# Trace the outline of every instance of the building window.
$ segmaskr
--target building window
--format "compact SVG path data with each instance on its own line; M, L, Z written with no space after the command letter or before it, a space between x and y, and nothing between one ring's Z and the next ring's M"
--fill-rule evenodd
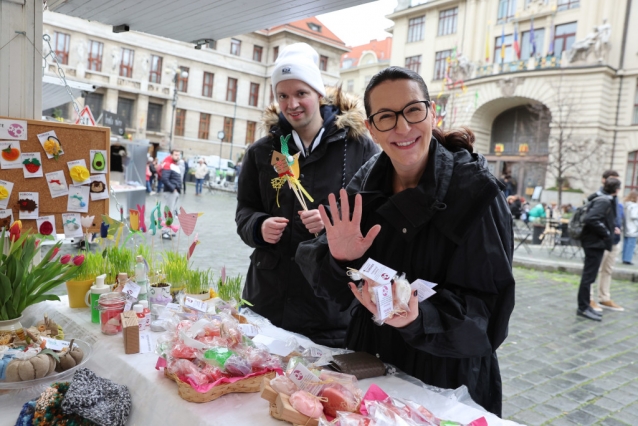
M203 84L202 91L202 96L208 97L212 97L213 91L214 73L204 72Z
M408 36L407 42L413 42L423 40L424 36L425 22L425 16L420 16L422 17L413 18L409 20Z
M150 69L149 82L154 83L161 84L162 57L157 56L152 54L151 59L151 64Z
M577 25L576 22L564 24L555 26L554 49L554 54L559 57L562 53L562 52L570 49L575 40L575 38Z
M529 59L532 55L532 44L530 39L531 31L526 31L522 33L521 42L521 60L525 60ZM535 49L536 55L541 55L544 44L544 37L545 29L541 28L542 29L534 29L534 39Z
M162 104L152 103L148 103L147 124L147 131L154 131L158 132L161 131L162 116L163 106Z
M566 10L579 7L580 3L580 0L558 0L557 5L557 10L560 11Z
M496 37L495 42L493 61L494 63L509 62L513 60L514 55L512 45L513 39L513 35L510 34L503 37L500 36ZM502 46L504 46L504 58L501 57ZM537 46L538 49L538 43Z
M262 54L263 50L262 46L259 46L255 45L253 51L253 60L258 62L262 62Z
M328 57L323 55L320 55L319 68L322 71L327 71L328 61Z
M231 142L233 138L233 125L234 119L229 117L224 117L224 127L223 131L225 136L223 142Z
M102 63L103 47L103 43L91 40L89 44L88 61L88 70L96 71L101 72Z
M187 67L180 66L178 71L177 78L177 88L179 92L187 92L188 86L189 68ZM181 77L184 72L186 73L186 77Z
M439 17L438 36L452 34L456 33L457 29L458 7L455 7L450 9L444 10L439 13Z
M176 109L175 124L175 135L178 136L184 136L185 130L185 128L186 110L182 109Z
M132 74L134 58L134 51L130 49L124 48L123 47L122 51L120 67L120 71L119 75L123 77L131 78Z
M633 124L638 124L638 86L637 84L634 101L633 120Z
M211 114L205 113L200 113L199 129L198 136L199 139L205 139L205 140L209 139L209 134L210 122Z
M273 62L275 62L277 60L279 52L279 46L275 46L274 48L273 46Z
M254 142L255 142L256 128L256 124L258 123L251 121L247 121L246 136L246 144L250 144Z
M416 56L406 57L405 62L405 68L409 69L417 73L420 73L421 58L421 54Z
M260 85L256 83L252 83L250 84L249 105L251 106L258 107L259 89Z
M499 0L498 12L497 23L501 24L502 23L508 22L515 17L516 9L516 0Z
M628 193L630 191L638 191L638 151L633 151L628 154L628 158L625 181L625 193Z
M447 58L451 56L452 50L445 50L441 51L435 53L434 81L435 80L443 79L445 77L447 66Z
M61 64L68 65L69 46L70 40L70 35L63 33L55 32L55 45L54 43L55 54L58 60Z
M230 53L231 55L240 56L241 45L241 41L237 39L232 38L231 41L230 49Z
M355 80L351 79L347 81L347 87L346 91L352 93L354 92L354 81Z
M85 101L85 105L89 107L96 121L102 113L103 109L103 101L104 95L92 92L86 95Z
M126 98L118 98L117 110L117 114L124 118L125 122L124 121L125 128L133 128L133 120L134 100Z
M317 32L321 32L321 25L315 24L317 23L308 22L307 24L309 28L313 31Z
M232 102L236 102L237 86L237 79L228 77L228 81L227 88L226 101Z

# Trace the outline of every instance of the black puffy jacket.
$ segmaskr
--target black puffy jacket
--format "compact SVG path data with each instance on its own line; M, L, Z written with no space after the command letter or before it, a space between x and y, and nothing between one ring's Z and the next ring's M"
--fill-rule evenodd
M500 415L502 400L501 381L496 351L507 335L509 319L514 307L515 282L511 271L513 248L512 218L499 182L488 170L484 158L463 149L451 153L432 138L427 166L417 187L394 194L392 188L393 165L384 152L368 162L352 180L347 189L351 197L360 192L363 199L361 230L364 236L373 225L380 224L381 229L372 246L362 258L347 264L339 263L330 255L325 235L299 245L297 260L318 296L329 297L346 310L355 301L345 345L351 350L366 351L431 385L446 388L455 388L466 385L472 398L490 412ZM374 324L371 313L357 302L347 284L350 280L346 274L346 267L360 268L369 257L401 273L411 282L420 278L437 284L434 296L419 303L419 315L414 322L402 328Z
M271 156L274 150L281 152L280 136L290 134L293 129L274 105L267 109L263 122L270 130L269 135L256 142L246 151L238 183L236 221L238 234L246 244L254 248L244 290L243 297L254 305L253 310L267 318L276 326L305 335L317 343L335 347L342 346L348 319L347 313L341 312L338 305L333 302L315 297L312 289L294 259L298 244L314 237L301 222L298 212L303 209L294 194L287 184L277 192L272 186L272 179L279 177L271 164ZM378 149L367 135L364 122L365 116L356 99L347 96L338 91L329 93L320 109L325 130L320 143L307 157L300 156L300 181L315 202L307 202L309 209L316 209L319 204L327 204L327 196L345 186L359 169ZM264 242L261 237L261 223L269 217L286 217L289 222L279 242L273 245ZM299 151L294 143L289 143L290 155Z
M170 162L163 164L161 175L161 181L163 185L164 192L173 192L176 188L180 194L181 193L182 185L183 184L181 174L175 171L170 169Z
M617 203L616 198L603 192L598 192L595 197L589 196L590 204L584 219L584 226L581 237L581 244L583 248L588 248L603 249L611 251L613 247L614 228L616 227L617 214L616 209Z

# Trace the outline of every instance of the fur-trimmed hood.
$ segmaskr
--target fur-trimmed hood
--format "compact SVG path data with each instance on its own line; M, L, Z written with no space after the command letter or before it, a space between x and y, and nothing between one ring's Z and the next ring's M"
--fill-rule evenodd
M338 87L326 87L326 96L320 99L320 105L335 105L340 111L337 116L334 123L338 129L348 128L347 137L357 140L363 136L369 137L369 133L365 125L366 116L362 100L357 96L343 92L340 86ZM262 118L261 125L265 132L270 133L271 129L279 124L281 118L278 104L274 102L265 109Z

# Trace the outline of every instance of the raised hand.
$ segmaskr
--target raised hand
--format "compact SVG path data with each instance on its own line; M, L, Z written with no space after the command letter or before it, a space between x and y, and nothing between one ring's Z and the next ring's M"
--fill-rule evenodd
M288 219L281 217L271 217L262 222L261 229L262 237L264 241L270 244L276 244L280 239L286 226L288 223Z
M298 212L300 216L302 222L307 229L311 233L316 234L320 232L324 229L324 225L320 213L316 208L312 210Z
M339 212L334 194L330 194L328 198L332 214L332 224L324 208L321 204L319 210L325 228L330 251L333 257L339 261L349 261L357 259L363 256L370 247L381 229L381 225L375 225L370 229L365 237L361 233L360 227L362 211L362 199L358 193L355 197L355 204L352 219L350 219L350 210L347 192L343 189L340 190L341 208L341 215Z

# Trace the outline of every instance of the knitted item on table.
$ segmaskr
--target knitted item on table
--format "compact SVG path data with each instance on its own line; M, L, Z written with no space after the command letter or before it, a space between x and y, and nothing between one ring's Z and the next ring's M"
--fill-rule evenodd
M94 426L94 423L75 414L66 414L61 410L61 405L69 386L69 382L59 382L52 385L45 390L36 401L32 425L37 426Z
M91 420L101 426L124 426L129 416L131 405L131 396L126 386L117 384L107 379L99 377L86 367L76 370L61 407L65 413L74 413Z
M17 420L15 426L33 426L33 423L37 398L25 403L22 408Z

